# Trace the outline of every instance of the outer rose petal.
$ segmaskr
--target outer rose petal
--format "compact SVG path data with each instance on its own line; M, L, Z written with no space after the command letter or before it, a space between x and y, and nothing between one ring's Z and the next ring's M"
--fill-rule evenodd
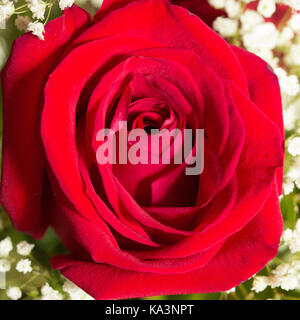
M238 285L260 270L277 252L282 230L282 220L278 200L277 188L274 186L272 193L259 214L242 230L228 239L223 248L206 266L195 271L179 274L162 275L151 273L140 273L124 270L101 264L79 261L69 256L59 256L52 259L52 266L60 271L67 277L97 299L119 299L166 294L179 294L224 291Z
M121 8L127 5L129 3L134 1L130 0L103 0L103 2L101 6L94 16L94 20L95 22L100 20L100 19L111 11ZM141 0L133 0L136 1L143 1Z
M90 17L88 13L76 6L73 7L65 10L62 17L52 20L46 25L45 40L41 41L35 36L29 33L20 36L15 42L9 59L2 73L3 95L3 121L4 125L3 146L3 158L1 188L1 204L5 207L17 229L31 233L34 237L41 237L47 225L47 221L44 215L40 212L45 170L44 154L40 134L40 120L43 104L42 95L44 86L49 74L66 48L76 36L82 32L90 23Z
M260 58L253 54L243 49L233 46L232 48L238 57L246 75L248 82L248 87L251 100L265 113L267 117L273 121L278 127L282 136L282 150L284 153L284 138L283 115L280 90L278 79L268 64ZM280 195L282 191L283 167L277 169L277 180Z
M223 39L196 16L191 16L188 11L180 7L168 4L168 1L160 0L144 0L142 1L132 1L125 6L117 10L111 12L98 22L95 16L97 22L86 32L76 40L76 44L80 44L114 35L132 35L147 39L153 40L165 47L187 49L193 51L200 56L206 63L210 67L219 74L222 78L234 80L242 90L247 91L247 83L241 67L238 60L224 39ZM101 14L102 7L97 14ZM128 23L128 21L134 21L134 23Z
M185 8L191 12L197 15L207 24L211 26L213 22L217 17L221 15L225 15L225 12L222 10L217 10L210 5L207 0L170 0L170 2L176 5L181 6ZM133 0L104 0L102 5L96 14L94 18L95 21L98 21L109 12L123 7ZM137 2L143 0L134 0ZM164 0L167 1L169 0Z

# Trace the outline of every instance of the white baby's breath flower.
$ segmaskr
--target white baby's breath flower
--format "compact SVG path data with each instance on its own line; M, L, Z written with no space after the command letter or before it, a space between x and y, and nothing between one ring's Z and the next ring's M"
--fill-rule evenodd
M258 56L262 59L266 61L273 69L276 69L278 66L279 61L278 57L275 57L272 50L264 48L260 49L249 49L249 50Z
M72 300L94 300L94 298L93 298L76 285L72 282L68 280L66 280L62 288L63 290L63 291L67 292Z
M234 293L236 291L236 287L234 287L226 291L227 294Z
M282 235L282 239L284 242L288 242L292 239L293 235L293 231L289 228L288 228L285 230L284 231Z
M279 81L280 81L286 77L287 75L286 69L285 71L283 68L276 68L274 71L277 76Z
M6 237L6 238L0 241L0 257L8 257L10 252L14 249L13 248L12 242L10 237Z
M72 6L74 4L74 0L59 0L59 6L61 10L63 10L67 8Z
M293 254L294 254L300 251L300 244L299 240L295 237L295 233L293 233L293 238L288 242L287 243L290 250Z
M18 30L22 31L26 31L29 23L31 22L31 20L29 16L24 16L18 15L16 19L15 20L15 24Z
M296 260L298 261L293 261L292 264L291 264L294 269L295 269L296 273L299 273L300 271L300 260Z
M6 290L6 294L10 299L15 300L19 300L22 296L22 292L20 288L18 287L10 287Z
M291 6L292 8L296 10L300 10L300 0L287 0L287 4Z
M22 241L17 244L17 253L24 256L28 256L31 252L35 245L33 244L31 244L26 241Z
M290 141L290 142L288 146L288 152L293 156L295 156L300 155L300 137L296 137L294 138Z
M299 182L300 176L300 157L295 157L292 162L290 167L287 173L286 172L286 177L287 177L293 180L296 184L296 186Z
M240 2L235 0L226 0L225 5L225 11L227 14L229 18L238 18L242 12L242 10Z
M277 266L276 269L273 270L272 273L277 276L284 276L288 273L289 267L289 265L287 264L281 264Z
M41 295L42 293L41 300L63 300L63 298L62 294L58 291L54 289L47 283L41 288Z
M284 195L287 195L293 192L294 188L294 183L292 179L288 178L287 178L285 182L284 180L283 187L283 191Z
M14 12L15 10L15 9L14 5L12 1L5 1L0 4L0 29L5 29L6 23L6 22Z
M222 9L226 6L225 5L226 0L208 0L209 4L216 9Z
M272 288L280 287L281 285L281 277L275 276L269 276L267 279L267 284Z
M257 11L263 15L264 17L269 18L275 13L276 9L276 5L275 0L260 0L258 5L257 7Z
M31 31L32 33L32 34L36 35L39 39L44 40L44 35L43 35L45 31L44 29L44 25L41 23L37 21L33 22L31 22L28 24L27 31Z
M31 261L28 259L22 259L19 261L18 262L16 266L16 270L21 273L25 273L24 274L32 272L32 270Z
M28 7L32 13L32 17L37 19L42 20L44 19L44 15L46 7L45 3L39 0L26 0Z
M300 224L299 220L298 220L294 230L288 229L285 231L282 238L285 243L289 248L292 254L294 254L298 252L300 252ZM287 271L284 273L287 274L291 274L292 269L287 268ZM285 275L284 274L280 274L283 275Z
M264 21L263 17L256 11L254 10L247 10L241 15L240 19L242 27L241 28L241 32L244 33L249 31L255 27L255 26L263 23Z
M296 276L294 275L287 275L283 277L282 276L281 283L281 288L284 290L293 290L297 288L298 286L298 280Z
M300 65L300 44L294 44L290 46L290 50L288 54L285 57L285 62L289 65L291 66L296 65Z
M251 30L243 35L243 40L245 47L253 52L253 51L258 50L274 49L276 45L279 33L274 24L272 23L267 22L259 25L257 25Z
M295 127L295 123L297 119L300 115L300 107L297 103L293 103L289 105L288 108L283 110L283 114L284 124L286 130L293 130Z
M293 31L297 32L300 31L300 14L295 14L289 19L288 24L288 25Z
M279 36L277 40L277 46L290 46L292 40L294 36L294 32L291 28L287 27L285 27L279 34Z
M300 235L296 235L294 232L294 236L293 238L289 243L289 247L290 251L294 254L298 252L300 252L300 239L299 237Z
M295 75L287 75L286 71L284 69L280 68L276 68L274 71L276 74L277 75L282 92L290 96L294 96L298 94L300 90L300 87L298 77Z
M263 276L256 276L254 279L252 287L252 290L258 293L266 289L267 285L268 287L267 281L267 277Z
M229 37L233 36L236 32L238 27L238 22L235 20L228 18L221 17L217 17L215 21L213 23L213 27L218 33L224 37Z
M6 272L10 271L11 267L11 265L10 261L9 261L6 259L0 259L0 272Z

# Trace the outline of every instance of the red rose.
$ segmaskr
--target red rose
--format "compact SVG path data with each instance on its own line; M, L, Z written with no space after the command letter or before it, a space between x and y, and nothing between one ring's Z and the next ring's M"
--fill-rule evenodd
M192 15L185 9L160 0L138 1L105 1L92 22L85 11L75 6L64 11L63 16L46 24L45 40L41 41L29 33L15 40L10 57L2 74L4 125L1 201L18 229L40 238L50 224L73 254L54 258L51 265L97 299L112 299L169 294L178 294L223 291L237 285L259 271L277 253L282 227L278 198L282 181L283 149L283 134L281 100L277 78L265 62L244 50L229 45L197 17ZM104 127L112 128L121 120L127 120L131 127L153 127L202 128L205 133L204 156L204 172L200 175L185 175L184 165L99 165L96 160L95 133Z

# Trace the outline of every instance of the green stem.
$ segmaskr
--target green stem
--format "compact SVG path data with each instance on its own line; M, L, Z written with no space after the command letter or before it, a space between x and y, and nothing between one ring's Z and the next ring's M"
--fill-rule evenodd
M14 15L18 15L21 14L29 12L27 11L29 10L25 10L21 11L14 11Z
M276 257L273 258L273 262L275 262L277 264L286 264L286 262L276 256Z
M50 17L51 11L53 6L51 5L48 10L48 13L45 21L44 22L44 27L48 21Z
M40 276L40 274L36 274L34 275L24 283L20 286L20 289L24 288L24 287L34 280L39 276Z
M247 301L248 293L248 292L242 283L241 285L240 283L239 288L244 296L244 297Z
M16 11L23 8L27 7L27 4L25 4L21 6L15 8L15 12Z

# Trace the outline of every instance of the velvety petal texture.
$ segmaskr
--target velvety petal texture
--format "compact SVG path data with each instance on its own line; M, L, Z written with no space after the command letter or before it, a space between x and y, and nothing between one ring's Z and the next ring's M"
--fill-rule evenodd
M44 101L43 90L48 77L55 67L66 49L72 42L90 23L90 16L83 10L74 6L73 8L65 10L64 15L48 23L45 29L45 41L41 41L36 37L28 33L21 36L15 41L9 58L4 69L1 74L3 95L3 148L1 190L1 203L9 213L15 225L19 230L28 232L37 237L42 235L48 223L48 217L43 214L43 192L45 169L46 163L41 139L40 126L40 119Z
M52 226L71 253L53 258L51 265L97 299L121 299L166 294L180 294L222 291L232 288L256 273L277 253L282 227L278 196L281 192L284 139L280 90L276 76L265 62L251 53L228 44L196 15L190 15L193 8L210 19L208 2L202 1L199 7L193 2L158 0L105 0L91 23L89 14L75 6L65 10L62 16L47 24L44 42L27 33L17 40L2 76L3 90L4 128L1 200L17 228L39 238L47 226ZM192 157L198 148L195 131L203 129L203 170L196 174L185 174L191 167L187 162L175 163L175 159L186 130L190 129L194 135L186 157ZM110 130L107 138L117 138L116 163L103 163L97 156L104 142L97 138L103 129ZM134 128L146 133L138 142L144 160L135 163L122 161L135 145L130 135ZM165 145L152 145L153 129L166 133L175 129L181 132ZM163 158L167 149L171 162L151 162L153 156ZM128 144L122 144L119 139L124 134Z

